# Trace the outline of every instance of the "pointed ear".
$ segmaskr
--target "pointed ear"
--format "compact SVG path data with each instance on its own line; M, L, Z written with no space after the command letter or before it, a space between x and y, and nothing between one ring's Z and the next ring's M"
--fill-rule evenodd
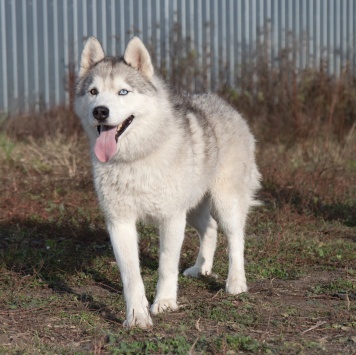
M149 53L141 40L137 37L133 37L128 44L125 51L124 55L124 59L129 65L142 73L146 78L151 79L154 74L154 70Z
M102 47L99 41L94 37L89 37L85 44L81 57L79 76L80 77L84 76L91 67L96 63L103 59L104 59L105 55Z

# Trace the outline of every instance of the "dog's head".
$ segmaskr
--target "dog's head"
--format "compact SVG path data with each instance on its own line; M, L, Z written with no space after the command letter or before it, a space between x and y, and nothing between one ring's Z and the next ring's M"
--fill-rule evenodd
M136 139L152 139L147 132L148 128L155 129L155 121L151 119L156 115L159 103L157 96L157 85L150 56L146 48L139 38L135 37L129 42L122 58L110 57L105 56L102 46L96 38L90 37L87 41L82 53L79 73L76 88L75 110L88 134L92 143L95 154L99 161L106 162L113 158L119 151L129 159L132 153L138 153L139 149L132 146L132 138L135 136L137 145L145 143Z

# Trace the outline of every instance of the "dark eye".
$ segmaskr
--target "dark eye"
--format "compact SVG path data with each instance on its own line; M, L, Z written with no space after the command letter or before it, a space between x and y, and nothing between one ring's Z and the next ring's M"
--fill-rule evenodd
M125 89L121 89L119 92L119 95L127 95L129 91Z
M90 94L94 96L98 95L98 90L95 88L94 88L90 90Z

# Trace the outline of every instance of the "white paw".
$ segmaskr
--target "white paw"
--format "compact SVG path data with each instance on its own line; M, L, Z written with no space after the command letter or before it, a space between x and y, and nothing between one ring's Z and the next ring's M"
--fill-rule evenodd
M201 276L208 276L212 275L211 270L205 269L201 267L196 266L192 266L184 271L183 274L183 275L187 277L198 278Z
M232 294L237 294L245 292L247 292L248 289L245 280L229 280L228 278L226 285L226 292Z
M178 310L179 306L177 304L175 299L169 298L171 299L166 299L156 300L151 307L151 313L155 315L166 311L173 311Z
M152 327L153 323L151 318L149 314L147 313L133 313L129 315L128 315L127 319L124 321L123 325L128 328L138 327L143 329L147 328Z

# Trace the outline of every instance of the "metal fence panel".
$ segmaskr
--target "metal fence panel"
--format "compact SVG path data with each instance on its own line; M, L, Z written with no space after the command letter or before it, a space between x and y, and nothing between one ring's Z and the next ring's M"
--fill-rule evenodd
M155 65L169 74L179 58L193 55L195 69L204 68L204 75L186 79L192 90L210 89L215 91L224 81L235 87L243 64L255 59L257 47L264 44L272 67L279 67L279 54L282 49L289 48L288 54L294 59L298 69L317 68L322 59L326 60L328 72L338 76L344 66L349 65L355 76L356 20L356 0L64 0L0 0L0 112L11 113L39 109L70 102L67 88L69 71L78 65L80 53L86 38L91 35L98 37L109 55L118 55L123 53L126 44L132 35L139 35L152 51Z

